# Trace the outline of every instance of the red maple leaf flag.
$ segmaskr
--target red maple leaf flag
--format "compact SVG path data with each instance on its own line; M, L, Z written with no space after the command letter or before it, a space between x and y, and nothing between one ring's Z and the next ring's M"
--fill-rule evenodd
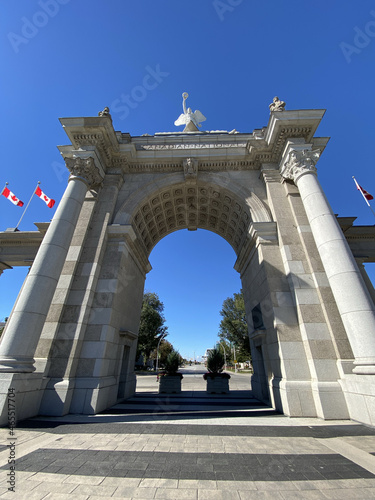
M4 187L4 188L1 194L4 196L15 205L22 207L24 204L21 200L14 195L7 187Z
M51 208L54 206L55 202L56 201L50 198L41 190L39 186L37 186L35 193L38 197L39 197L46 203L49 208Z
M365 198L369 201L374 199L375 198L362 187L359 184L359 189L362 193Z
M364 198L367 204L368 205L370 206L371 205L367 202L374 199L374 197L367 191L361 186L358 183L355 178L354 176L353 179L355 183L358 190L360 191Z

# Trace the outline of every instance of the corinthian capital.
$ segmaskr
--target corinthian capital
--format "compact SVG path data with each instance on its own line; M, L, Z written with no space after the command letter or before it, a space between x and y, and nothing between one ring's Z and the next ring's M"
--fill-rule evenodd
M93 157L85 158L76 157L74 158L65 158L66 165L70 172L72 176L81 178L91 187L101 183L104 177L95 164Z
M306 173L311 173L316 174L317 170L315 166L319 158L320 154L320 150L310 150L306 149L302 150L296 150L292 149L289 154L280 172L281 176L287 179L290 179L296 182L297 178Z

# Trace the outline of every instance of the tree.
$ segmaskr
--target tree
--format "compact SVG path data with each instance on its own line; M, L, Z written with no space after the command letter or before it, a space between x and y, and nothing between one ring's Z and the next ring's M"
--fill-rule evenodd
M167 327L164 326L165 320L163 313L164 305L160 300L156 293L146 292L143 297L140 322L137 351L137 359L142 353L145 362L149 358L151 353L157 346L161 336L167 333Z
M160 343L159 349L158 351L159 357L159 361L158 366L162 367L165 363L168 356L174 349L172 344L166 340L163 339ZM155 348L151 353L150 358L156 361L156 357L157 353Z
M237 361L243 362L251 359L250 351L250 347L243 295L241 289L240 293L235 293L232 298L231 296L224 300L220 314L223 318L220 323L219 338L234 345L236 349L236 355Z

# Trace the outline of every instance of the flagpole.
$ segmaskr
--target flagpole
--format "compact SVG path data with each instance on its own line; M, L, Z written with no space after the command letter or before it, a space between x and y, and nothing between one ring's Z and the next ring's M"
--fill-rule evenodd
M34 195L36 190L40 183L40 181L38 181L37 186L34 190L29 200L28 204L27 204L21 217L15 228L15 230L17 230L29 206Z
M375 213L366 197L365 196L361 188L356 180L354 176L352 176L353 179L355 183L358 190L359 190L363 197L366 203L372 212L375 217Z

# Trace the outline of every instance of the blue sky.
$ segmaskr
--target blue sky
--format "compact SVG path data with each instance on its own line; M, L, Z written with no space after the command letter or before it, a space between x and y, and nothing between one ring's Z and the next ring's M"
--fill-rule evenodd
M287 109L327 108L317 135L332 137L318 164L319 178L335 213L341 216L358 216L356 224L374 224L375 218L354 186L352 175L371 193L375 194L373 145L375 105L374 95L375 7L373 1L318 0L311 2L295 0L257 2L248 0L162 0L108 0L18 0L14 2L3 2L0 24L0 51L3 69L0 86L2 116L1 145L1 189L7 181L11 190L26 203L39 180L44 191L59 202L69 177L55 145L69 143L57 118L72 116L94 116L106 106L110 107L115 129L134 135L177 130L173 123L181 112L181 93L186 90L190 95L188 104L206 115L203 129L248 132L266 125L269 117L268 105L276 94L287 103ZM170 341L186 356L200 355L215 343L220 319L219 312L224 299L241 289L239 276L233 269L235 255L229 244L216 235L205 231L189 232L185 230L169 235L156 246L149 259L153 267L146 280L146 289L157 292L164 303ZM8 315L26 273L22 268L4 272L0 279L0 319ZM20 230L34 230L34 222L48 221L55 212L35 197L20 226ZM0 197L0 230L16 226L23 210ZM158 72L158 85L142 92L139 88L149 72ZM368 266L370 277L375 281L374 264ZM137 98L126 102L129 95Z

